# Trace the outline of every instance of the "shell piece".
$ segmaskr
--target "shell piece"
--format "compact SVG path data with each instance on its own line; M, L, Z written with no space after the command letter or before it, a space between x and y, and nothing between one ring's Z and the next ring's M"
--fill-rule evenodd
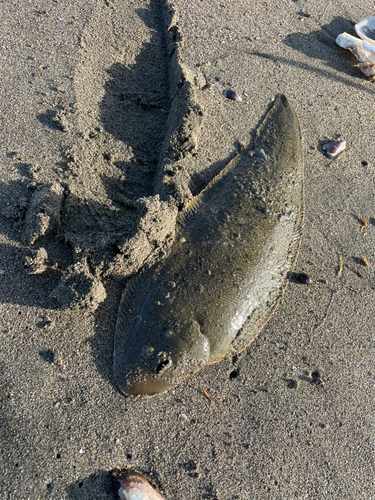
M346 148L346 141L344 140L341 140L337 141L333 141L326 144L321 148L326 152L327 157L331 159L332 158L336 156L342 151Z
M360 62L375 62L375 46L370 44L363 40L357 38L347 33L341 33L336 39L336 44L343 48L350 50L354 55Z
M267 161L267 155L265 153L264 149L259 150L255 149L254 151L254 155L259 158L260 161L265 160L263 161Z
M147 480L146 477L139 473L132 471L122 471L114 474L114 478L119 482L118 497L119 500L165 500L150 484Z
M253 340L272 314L288 282L287 274L292 268L298 252L303 223L303 151L300 127L297 115L285 96L279 94L255 135L255 144L233 158L221 172L199 195L192 199L178 217L178 232L169 255L154 267L130 281L124 292L119 309L114 346L114 375L119 388L126 394L153 394L167 390L206 365L221 360L230 350L239 352ZM263 149L268 161L261 161L249 152Z
M234 101L242 101L242 98L234 91L230 89L226 89L223 91L223 95L227 98Z
M371 80L375 80L375 63L367 62L363 62L365 63L359 63L359 67L362 72Z
M370 43L361 31L363 40L352 36L347 33L340 34L336 39L336 44L343 48L350 50L359 61L360 62L359 67L364 74L372 80L375 80L375 44L375 39ZM375 19L375 18L368 18L371 19Z
M355 25L355 30L359 37L367 42L372 45L375 45L375 17L370 17L361 21Z

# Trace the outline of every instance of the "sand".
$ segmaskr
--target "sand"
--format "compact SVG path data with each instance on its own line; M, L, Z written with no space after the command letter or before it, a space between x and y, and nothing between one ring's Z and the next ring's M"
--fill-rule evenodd
M113 499L110 470L129 468L143 473L158 486L167 499L375 499L374 409L374 286L375 244L373 111L374 85L361 74L352 55L333 43L338 33L354 33L354 23L373 14L371 2L280 1L232 2L171 0L167 5L158 0L44 0L1 2L1 186L0 305L1 329L0 491L2 498ZM275 96L281 92L289 98L300 118L305 150L305 227L295 272L307 272L315 282L308 287L292 279L279 308L253 344L240 354L208 367L167 393L154 397L124 398L113 381L112 352L117 310L122 291L129 278L165 255L174 236L176 214L191 196L197 194L250 139ZM322 144L339 136L347 141L347 149L332 161L323 156ZM242 102L231 102L222 95L225 88L232 88L242 96ZM204 396L203 389L210 395L216 407ZM338 277L340 255L344 265Z

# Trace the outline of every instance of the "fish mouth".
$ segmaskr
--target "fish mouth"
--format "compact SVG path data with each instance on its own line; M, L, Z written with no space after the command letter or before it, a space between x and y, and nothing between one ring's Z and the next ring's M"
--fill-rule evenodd
M142 363L131 365L129 360L129 356L120 355L115 358L115 368L117 368L115 376L118 387L125 395L152 395L164 392L169 390L175 386L175 382L173 376L173 370L171 371L173 364L171 357L166 353L161 351L155 359L143 359Z
M174 387L174 385L162 380L159 380L150 378L148 379L146 378L142 380L127 380L125 384L119 387L122 392L127 395L152 395L164 392L169 390Z
M176 341L165 336L158 342L151 344L142 337L143 330L139 328L137 323L131 330L130 336L126 339L121 352L115 352L114 363L115 380L120 390L126 395L152 395L162 393L170 390L190 373L194 373L208 362L210 349L209 341L201 331L199 324L194 320L190 320L181 325L178 334L185 333L184 350L176 346ZM170 334L169 328L166 334Z

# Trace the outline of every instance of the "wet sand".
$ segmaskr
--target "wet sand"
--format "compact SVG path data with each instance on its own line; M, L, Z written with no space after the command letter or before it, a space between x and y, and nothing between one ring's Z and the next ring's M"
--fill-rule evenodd
M197 1L121 0L13 2L1 3L1 202L0 225L1 409L1 498L111 499L113 495L109 470L128 468L144 473L170 499L374 499L374 287L375 241L373 121L374 83L365 79L351 54L334 45L335 36L345 31L354 35L354 23L373 14L372 3L305 1L219 3L213 0ZM249 144L272 99L281 92L289 98L300 118L305 150L305 225L296 271L310 274L315 282L308 287L292 279L279 307L259 336L245 351L204 369L168 393L153 397L126 398L117 390L113 377L113 342L117 310L123 288L130 277L165 255L174 236L176 213L216 175L242 146ZM339 136L347 141L347 149L332 161L323 156L322 145ZM242 102L228 101L222 94L227 87L242 95ZM215 403L215 408L203 394L203 388ZM340 255L344 263L339 277Z

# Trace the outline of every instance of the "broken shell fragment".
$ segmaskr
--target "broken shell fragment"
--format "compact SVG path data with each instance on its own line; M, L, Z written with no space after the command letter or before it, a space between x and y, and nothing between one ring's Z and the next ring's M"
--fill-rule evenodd
M375 45L375 17L370 17L361 21L355 25L355 30L357 34L359 37L367 42L372 45Z
M336 44L343 48L351 51L357 59L361 62L375 62L375 46L368 43L367 41L359 39L347 33L341 33L336 39Z
M365 75L366 76L372 80L375 80L375 63L369 62L362 62L364 63L360 63L359 66L360 69Z
M326 144L321 148L325 151L326 151L326 156L331 159L332 158L338 155L339 153L345 149L346 145L346 141L344 140L340 140L338 141L333 141Z
M165 500L150 484L147 480L146 477L139 473L132 471L126 470L117 472L114 475L115 480L119 481L118 498L120 500Z
M223 91L223 95L227 98L234 101L242 101L241 97L234 91L230 89L226 89Z
M261 160L267 161L267 156L264 150L264 149L259 150L255 149L253 154Z
M255 156L257 161L260 162L269 160L268 159L268 158L264 150L265 149L259 149L261 150L256 149L249 151L248 155L252 157Z
M336 39L336 44L343 48L350 50L358 60L360 62L359 67L362 72L369 78L372 80L375 80L375 45L366 40L370 40L365 35L361 34L362 38L367 38L363 40L355 37L346 33L341 33ZM375 40L372 42L375 43Z

